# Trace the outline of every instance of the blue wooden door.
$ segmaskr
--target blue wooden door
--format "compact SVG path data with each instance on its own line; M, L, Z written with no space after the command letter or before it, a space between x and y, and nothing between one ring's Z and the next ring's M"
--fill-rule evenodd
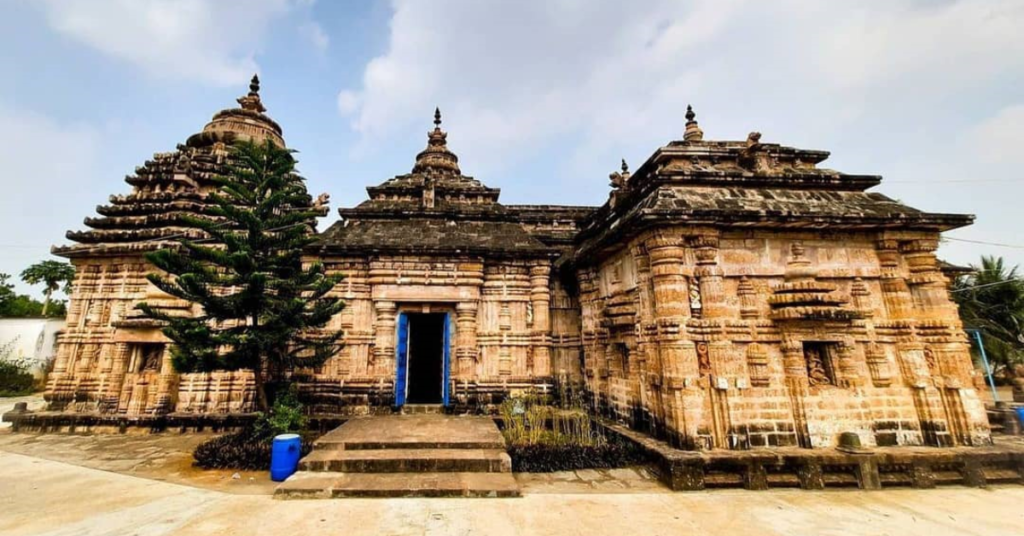
M395 406L400 406L404 405L406 400L407 386L409 338L409 319L406 313L400 313L398 317L397 328L396 361Z
M443 406L449 406L450 370L450 321L451 313L446 313L444 318L443 337L443 375L442 394Z

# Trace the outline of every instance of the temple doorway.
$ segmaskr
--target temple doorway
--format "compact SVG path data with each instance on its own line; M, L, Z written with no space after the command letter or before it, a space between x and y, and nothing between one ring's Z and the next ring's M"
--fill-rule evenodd
M398 363L396 390L396 405L411 404L447 404L447 388L449 349L449 328L448 313L401 313L399 320Z

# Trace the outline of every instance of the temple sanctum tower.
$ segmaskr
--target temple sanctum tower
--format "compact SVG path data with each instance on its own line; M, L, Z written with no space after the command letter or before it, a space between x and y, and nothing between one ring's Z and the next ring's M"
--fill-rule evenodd
M612 174L609 199L600 207L501 204L498 190L462 172L438 112L410 171L367 188L367 200L343 210L305 254L345 277L333 292L347 304L330 326L345 332L340 352L318 369L288 372L308 410L320 416L392 412L411 405L437 405L453 412L488 412L509 395L557 396L569 390L581 391L594 411L686 449L834 446L842 432L854 432L864 445L984 445L991 441L966 339L936 253L941 232L971 224L972 216L921 212L868 189L881 184L879 176L846 174L819 167L829 153L763 142L756 131L743 141L709 141L689 108L681 139L667 142L631 172L625 162ZM242 416L254 412L255 384L251 372L175 373L161 327L134 308L144 301L181 316L196 314L195 306L161 293L147 281L145 253L193 236L182 225L182 216L201 213L236 140L267 140L285 146L282 128L266 114L255 77L248 93L171 152L156 154L126 178L131 193L115 196L53 253L69 258L77 270L57 359L45 393L49 410L73 418L140 423L163 418ZM326 195L309 202L327 214Z

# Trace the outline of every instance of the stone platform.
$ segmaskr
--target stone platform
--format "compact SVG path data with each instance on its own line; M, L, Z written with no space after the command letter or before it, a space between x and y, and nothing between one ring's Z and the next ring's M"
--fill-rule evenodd
M1024 444L1000 443L985 447L878 447L851 452L835 448L804 449L800 448L762 448L743 451L733 450L685 451L673 448L664 442L614 423L600 421L607 432L617 434L638 444L646 451L652 465L663 483L674 491L691 491L720 488L742 488L750 490L764 490L778 488L824 489L829 488L847 488L872 490L903 487L926 488L947 485L982 487L994 484L1024 484Z
M300 461L299 471L279 486L274 493L276 498L399 497L517 497L520 490L511 473L511 461L505 450L504 439L492 419L486 417L416 414L409 415L373 416L353 418L316 441L312 452Z

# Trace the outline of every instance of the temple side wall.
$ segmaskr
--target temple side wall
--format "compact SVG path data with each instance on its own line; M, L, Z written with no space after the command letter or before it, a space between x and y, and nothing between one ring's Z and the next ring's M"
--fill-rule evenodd
M689 227L670 227L640 235L616 253L578 271L585 381L599 411L641 430L653 432L684 448L745 448L771 446L834 446L841 432L855 432L865 445L978 445L990 443L986 414L974 386L976 377L960 322L935 259L936 233L843 233L762 231L722 231ZM817 282L832 286L849 301L842 308L857 314L821 318L785 317L770 305L775 290L786 281L793 243L801 244Z
M578 312L573 298L551 276L550 260L484 260L477 258L384 256L369 258L325 258L328 269L346 277L332 292L347 304L328 327L345 331L340 352L316 370L294 372L301 394L316 413L364 413L375 407L388 408L394 403L396 320L399 312L451 312L451 369L453 401L458 407L494 404L513 391L534 390L542 394L551 393L556 381L579 381ZM172 413L242 413L254 410L254 378L250 372L175 373L165 339L157 326L140 315L134 307L144 301L181 314L193 314L192 306L157 292L144 276L151 269L141 257L75 259L77 274L70 301L67 329L60 341L55 366L45 395L51 409L139 416Z
M49 409L83 413L100 413L134 417L172 413L242 413L254 410L254 378L250 372L222 372L179 374L173 370L167 345L168 341L151 321L143 318L135 308L138 303L147 302L181 314L192 314L192 305L160 293L144 277L153 268L140 256L98 257L72 259L76 272L69 303L66 329L59 339L57 356L44 394Z

